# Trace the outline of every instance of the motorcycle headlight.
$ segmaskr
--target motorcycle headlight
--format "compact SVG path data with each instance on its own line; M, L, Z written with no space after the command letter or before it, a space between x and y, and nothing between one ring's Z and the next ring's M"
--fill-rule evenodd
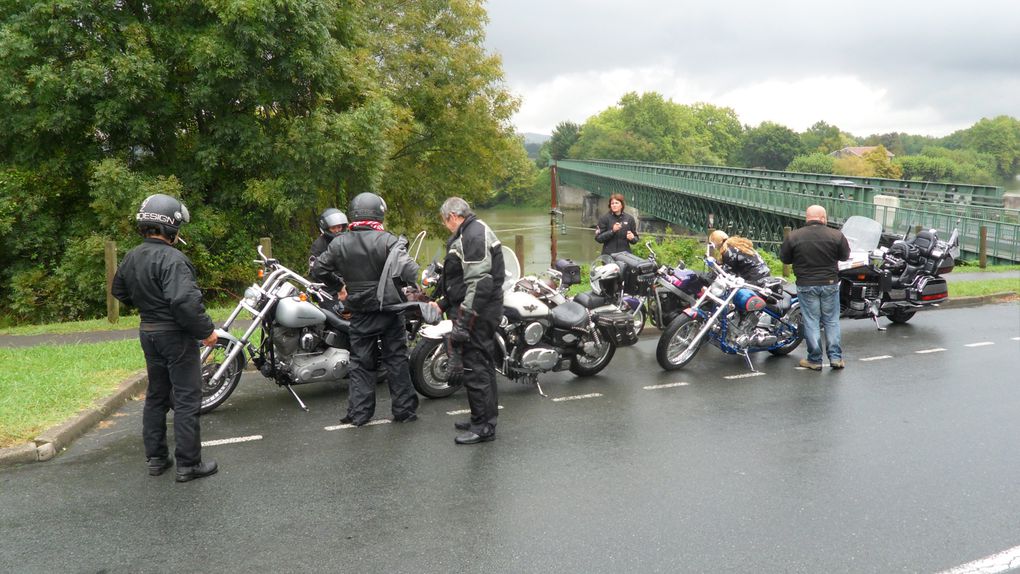
M718 282L711 284L710 290L710 294L716 297L721 298L725 295L726 290L724 286Z
M258 303L260 298L260 292L257 286L253 285L246 289L244 293L243 300L245 304L252 308L257 308Z
M541 323L536 322L532 322L525 327L523 334L524 341L529 345L534 345L541 341L545 329Z

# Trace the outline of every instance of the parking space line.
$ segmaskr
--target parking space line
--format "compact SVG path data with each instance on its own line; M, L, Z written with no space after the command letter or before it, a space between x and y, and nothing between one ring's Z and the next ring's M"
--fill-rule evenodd
M207 441L203 441L201 444L202 447L223 445L226 444L231 444L259 440L263 439L263 435L250 435L252 436L239 437Z
M445 413L448 415L454 416L458 415L469 414L471 413L470 409L463 409L459 410L449 411ZM497 409L503 409L504 407L500 404Z
M1020 545L1004 551L957 567L950 570L943 571L938 574L996 574L1008 571L1020 566Z
M867 357L859 359L860 361L865 362L894 358L890 355L880 355L882 356Z
M977 347L994 345L994 342L986 341L984 342L980 342L968 344L963 345L970 348Z
M745 373L737 375L724 376L723 378L729 380L747 378L751 377L762 376L767 373L760 371L754 371L756 372Z
M600 393L591 393L589 394L579 395L560 397L550 399L554 402L558 402L577 400L600 397L604 396Z
M687 382L674 382L676 383L671 383L655 385L652 385L641 387L645 390L655 390L659 389L672 388L682 386L686 386L690 384Z
M916 354L926 354L946 351L946 349L944 348L934 348L930 349L915 351Z
M1020 337L1012 337L1011 340L1018 341L1020 341Z
M355 428L359 428L352 424L342 424L340 425L330 426L324 427L324 430L329 431L346 429ZM361 426L372 426L384 424L388 424L393 421L389 419L376 419L372 420Z

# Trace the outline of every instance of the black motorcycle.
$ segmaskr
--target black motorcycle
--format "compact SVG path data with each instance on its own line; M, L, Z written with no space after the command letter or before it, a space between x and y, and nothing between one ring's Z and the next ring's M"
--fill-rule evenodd
M954 252L958 255L959 233L955 228L947 241L940 240L936 229L920 230L912 236L894 240L889 247L880 247L883 228L879 222L863 216L851 216L841 228L851 247L851 259L839 263L841 317L857 319L871 318L879 330L885 330L878 324L878 318L884 316L896 323L907 323L917 311L937 308L939 304L948 300L948 285L942 275L951 272L955 265Z

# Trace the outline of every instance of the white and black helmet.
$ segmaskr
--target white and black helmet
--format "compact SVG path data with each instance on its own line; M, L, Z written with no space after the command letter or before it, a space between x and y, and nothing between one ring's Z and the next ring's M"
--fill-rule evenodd
M136 226L143 235L152 230L156 230L169 240L174 240L177 236L181 226L190 221L190 215L185 205L173 197L163 194L154 194L147 197L142 203L136 215Z
M321 232L325 235L330 236L336 235L330 231L330 227L341 225L345 227L349 224L348 219L343 212L335 208L326 208L318 218L318 225Z

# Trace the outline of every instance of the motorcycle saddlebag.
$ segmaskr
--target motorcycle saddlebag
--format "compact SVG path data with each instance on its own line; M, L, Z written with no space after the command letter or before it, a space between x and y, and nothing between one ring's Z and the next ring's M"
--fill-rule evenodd
M641 295L645 293L655 278L656 269L655 263L625 251L611 254L613 260L620 266L624 284L624 292L633 295Z
M635 344L638 340L638 336L634 329L634 323L632 317L624 311L617 312L599 313L596 319L596 323L602 334L611 338L615 343L617 347L629 346Z
M578 284L581 282L581 267L571 259L558 259L555 264L555 269L562 274L562 281L564 286L570 286Z
M948 298L948 289L946 281L942 278L925 276L917 280L917 290L910 294L915 296L919 302L931 302L944 300Z

